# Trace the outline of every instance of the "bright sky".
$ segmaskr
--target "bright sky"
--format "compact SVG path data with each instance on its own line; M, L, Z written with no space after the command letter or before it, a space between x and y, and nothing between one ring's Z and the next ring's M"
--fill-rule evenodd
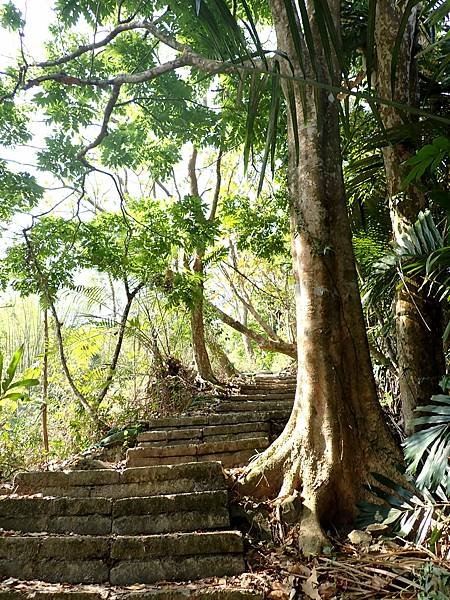
M48 27L53 17L52 8L53 4L53 0L15 0L14 3L18 9L22 11L26 21L25 32L25 48L34 59L38 59L43 56L43 43L48 34ZM0 47L1 61L4 66L5 60L14 59L19 46L17 33L11 33L3 31L0 40Z

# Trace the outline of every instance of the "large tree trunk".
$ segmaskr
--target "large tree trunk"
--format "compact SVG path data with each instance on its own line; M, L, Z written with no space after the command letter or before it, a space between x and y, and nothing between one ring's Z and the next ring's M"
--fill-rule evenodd
M364 496L363 484L370 480L370 471L376 471L393 476L395 462L400 460L400 454L385 424L376 395L358 287L344 192L339 139L339 117L337 101L327 93L318 93L316 110L313 89L306 89L307 114L303 115L300 91L296 85L295 93L301 154L297 165L292 118L288 122L289 186L291 202L292 251L296 290L298 373L296 396L292 414L284 431L271 447L250 464L243 478L243 485L248 489L258 486L263 494L278 492L280 499L301 492L303 506L300 524L300 542L304 553L317 552L328 542L323 529L330 523L339 526L349 526L354 520L357 500ZM279 50L287 54L301 77L283 0L271 0ZM312 9L311 21L318 59L322 64L322 78L329 81ZM334 0L330 4L339 31L339 0ZM339 82L339 73L336 69L335 84Z
M438 382L445 369L442 339L442 321L439 301L427 296L426 289L419 290L421 281L412 281L401 287L396 296L395 309L396 319L397 355L399 371L399 384L404 426L408 433L412 432L411 420L416 406L428 404L431 396L439 391ZM404 231L414 223L420 211L427 207L427 201L423 192L413 185L404 190L402 184L404 176L402 165L414 152L413 148L400 143L385 147L383 151L393 235L398 240ZM391 80L391 62L398 29L405 7L394 0L379 0L377 7L376 29L377 61L377 88L380 96L387 98L392 97ZM395 93L395 100L411 105L417 105L419 92L415 61L413 55L415 43L417 14L419 9L418 5L412 9L400 49L397 66ZM401 116L393 107L382 106L380 110L384 126L389 130L404 123Z

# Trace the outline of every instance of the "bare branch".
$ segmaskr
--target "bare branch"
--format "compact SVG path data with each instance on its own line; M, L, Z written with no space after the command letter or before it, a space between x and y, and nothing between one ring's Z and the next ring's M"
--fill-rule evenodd
M244 297L244 295L240 293L225 268L221 269L227 279L235 296L248 311L252 315L255 320L265 332L269 338L275 341L285 343L276 333L270 326L261 316L255 308L248 297Z
M214 193L209 217L208 218L209 221L213 221L215 218L217 210L219 200L221 183L222 178L221 177L221 163L223 154L223 150L221 148L218 153L216 164L216 181Z
M245 335L252 340L256 342L261 349L284 354L295 359L297 356L296 344L276 341L269 339L264 336L245 326L241 323L207 300L208 305L220 320L240 333Z
M122 23L120 24L106 36L103 39L93 43L79 46L76 50L70 53L56 59L36 63L32 66L44 68L59 66L67 63L87 53L103 47L109 43L122 32L128 31L144 27L144 22L132 22L128 23Z
M192 154L188 162L188 174L190 185L190 192L192 196L199 196L198 180L196 172L196 167L198 152L195 146L192 151Z
M109 120L116 104L118 100L120 93L121 86L116 84L113 88L110 98L107 104L104 112L103 121L100 132L95 140L78 153L77 158L83 162L88 151L98 146L102 141L108 134L108 126Z

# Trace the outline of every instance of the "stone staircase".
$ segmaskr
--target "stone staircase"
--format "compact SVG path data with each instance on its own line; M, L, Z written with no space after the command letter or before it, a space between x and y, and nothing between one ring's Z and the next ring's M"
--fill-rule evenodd
M149 584L161 581L183 581L240 574L245 570L241 532L231 530L226 485L221 465L217 461L131 469L60 472L41 472L19 473L14 480L16 494L0 499L0 579L12 577L26 581L58 582L126 586L137 583Z
M295 377L266 374L256 374L251 377L243 376L232 381L229 394L222 396L216 404L212 414L182 416L152 420L147 424L148 430L140 434L137 439L137 446L127 451L127 467L133 467L191 462L220 461L224 467L240 466L247 463L252 456L264 450L279 433L290 415L295 395Z
M242 534L231 528L225 479L222 466L244 465L255 453L264 450L279 432L290 414L295 392L294 378L260 374L234 380L229 394L224 395L209 413L153 420L139 437L137 446L128 450L126 468L122 470L107 469L80 471L18 473L14 480L14 493L0 498L0 600L55 600L59 599L84 600L116 599L125 600L182 600L188 598L199 600L262 600L261 593L233 586L218 588L203 586L154 584L158 582L188 581L208 578L240 575L245 569ZM20 579L20 589L13 583Z

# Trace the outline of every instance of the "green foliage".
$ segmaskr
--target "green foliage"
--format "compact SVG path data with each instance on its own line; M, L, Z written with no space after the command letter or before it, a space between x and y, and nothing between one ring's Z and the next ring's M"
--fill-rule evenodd
M440 394L431 398L432 404L416 408L416 414L424 413L424 416L414 417L413 424L418 430L406 439L404 444L405 456L409 463L408 472L416 476L416 485L421 488L428 488L433 491L442 485L450 495L449 459L450 453L450 396Z
M422 589L417 596L417 600L447 600L450 596L450 572L446 569L439 566L430 561L422 569L419 575L419 579Z
M78 179L82 177L86 171L86 167L78 160L78 154L83 147L80 143L75 144L72 138L61 128L51 137L46 137L46 147L38 152L37 157L37 162L40 169L46 171L53 173L61 178Z
M38 379L27 378L14 381L18 367L23 355L24 348L22 344L12 356L3 376L4 364L4 355L0 351L0 404L5 401L14 401L23 400L28 398L28 389L39 384Z
M439 136L430 143L420 148L415 155L406 161L406 166L411 168L404 180L404 185L407 186L414 182L422 179L426 172L433 173L442 167L450 159L450 138L443 136Z
M191 254L198 249L200 254L204 254L206 248L212 245L218 233L218 225L217 220L210 221L206 216L207 207L200 197L188 195L173 203L169 208L174 230L178 232L180 245L187 253Z
M0 139L3 146L13 146L19 143L25 143L31 139L31 135L27 128L28 120L28 110L24 107L17 107L11 98L5 98L0 103ZM0 97L7 94L10 90L0 80Z
M5 221L9 220L13 214L23 211L27 211L34 207L43 196L43 189L37 182L35 177L26 172L14 172L8 169L5 162L0 159L0 220Z
M439 542L450 537L450 467L449 463L450 449L450 395L436 395L431 398L431 405L416 407L417 417L412 421L416 431L406 439L403 445L407 463L408 489L378 474L373 474L374 478L384 487L370 486L370 492L383 504L360 503L359 525L363 526L375 521L391 525L394 532L402 537L413 539L415 543L422 545L427 544L431 551L438 553Z
M391 531L400 537L414 540L415 544L427 545L432 552L437 552L437 546L442 537L448 539L450 528L450 499L442 487L438 487L433 493L425 488L418 488L413 481L408 482L407 488L379 474L372 473L373 478L383 487L371 485L366 488L377 500L376 504L364 501L358 504L359 512L357 520L357 526L363 528L374 522L390 525Z
M391 242L391 248L379 261L374 264L372 276L365 283L365 302L367 306L378 301L382 298L391 297L395 289L403 281L405 276L412 277L420 275L425 279L427 272L427 263L436 252L439 257L443 247L443 237L434 222L430 211L419 212L418 219L408 230L404 232L399 240Z
M11 31L18 31L24 26L24 22L21 11L17 9L17 8L12 1L10 1L0 6L0 23L2 27Z
M5 258L0 265L0 281L4 288L9 282L15 290L26 296L35 293L45 297L55 298L58 290L65 286L69 288L72 284L74 271L80 266L84 266L78 247L77 235L78 229L76 224L62 218L49 216L41 219L28 233L29 244L22 242L9 248Z
M223 198L221 209L221 216L225 228L237 234L237 244L239 249L251 251L257 257L269 259L273 259L277 256L287 257L289 252L289 226L287 208L287 197L285 192L280 192L269 196L263 195L252 201L249 197L237 195Z

